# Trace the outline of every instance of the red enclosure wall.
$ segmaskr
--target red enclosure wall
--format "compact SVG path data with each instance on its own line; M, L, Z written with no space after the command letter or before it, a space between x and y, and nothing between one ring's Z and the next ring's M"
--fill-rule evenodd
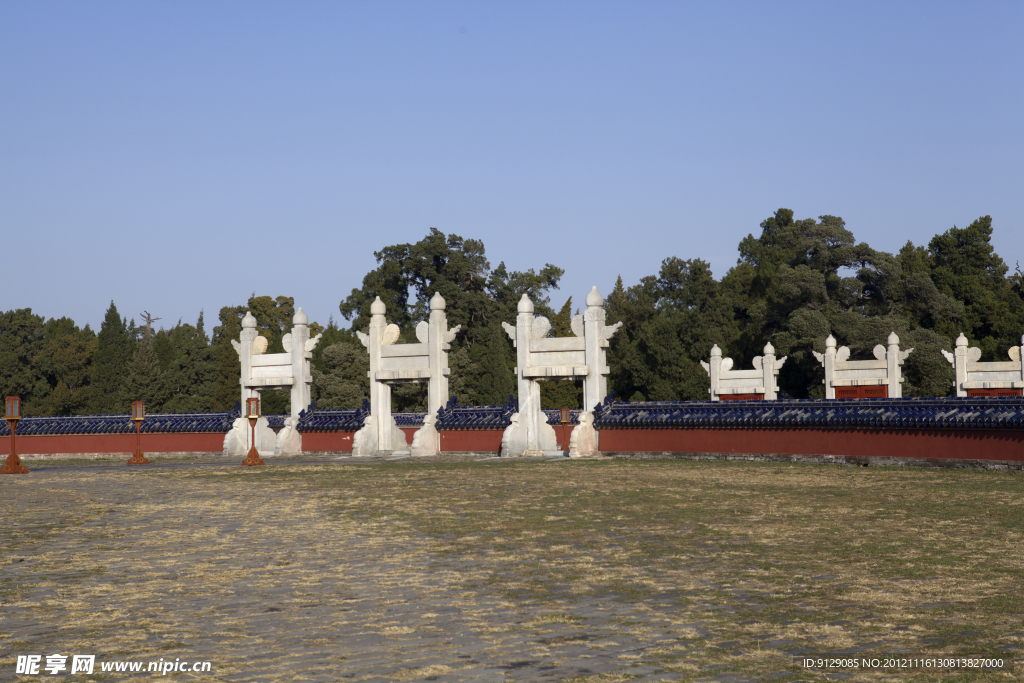
M866 385L868 386L835 387L835 399L841 399L885 398L888 398L888 387L885 385Z
M351 431L340 431L338 432L307 432L302 434L302 449L305 452L318 451L351 451L353 446L353 439L355 432Z
M968 389L966 394L970 397L995 397L1012 396L1021 397L1024 390L1017 388L998 388L996 389Z
M337 432L307 432L302 434L302 452L352 452L355 431L339 431ZM413 433L419 428L400 428L405 435L407 444L411 444Z
M446 430L440 432L440 452L492 452L496 454L500 453L503 430Z
M441 452L499 452L503 430L453 430L439 432ZM352 447L354 432L308 432L303 434L303 451L351 451ZM419 427L402 427L407 443L411 445L414 433Z
M908 430L767 428L758 429L604 429L599 432L600 450L607 454L626 452L760 454L982 460L1024 461L1024 430L984 430L928 429ZM136 434L66 435L19 436L16 441L18 454L26 456L55 454L132 453L136 445ZM145 453L180 452L222 452L225 434L220 433L143 434L142 449ZM441 452L499 452L503 430L448 430L440 432ZM310 432L303 434L303 451L351 452L354 431L339 432ZM1 438L0 456L6 456L10 449L10 438ZM415 428L403 428L409 443Z
M16 436L16 449L19 455L26 455L118 453L130 454L134 452L136 447L136 434L85 434ZM225 433L166 433L164 434L141 434L141 446L144 453L179 452L223 452ZM10 451L10 438L0 438L0 455L7 455Z
M1024 430L942 430L938 429L894 430L849 429L845 430L797 429L775 429L670 429L600 430L599 435L600 450L605 453L631 452L711 453L817 455L908 458L1024 461Z

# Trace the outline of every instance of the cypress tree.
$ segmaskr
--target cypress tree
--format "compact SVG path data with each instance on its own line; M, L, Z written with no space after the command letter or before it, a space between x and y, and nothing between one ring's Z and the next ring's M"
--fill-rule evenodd
M231 411L240 400L240 383L241 369L239 357L230 340L238 340L241 332L241 320L246 311L246 307L222 307L219 316L221 325L214 328L213 347L219 349L219 363L215 389L213 395L212 409L216 411Z
M114 414L128 411L128 404L123 397L124 393L122 388L127 377L128 367L135 349L135 335L134 322L130 326L126 320L120 317L115 305L112 300L97 338L97 346L93 362L89 410L93 414Z
M21 397L23 414L28 415L46 414L44 405L51 387L34 361L45 350L45 322L43 318L32 313L29 308L4 312L0 312L0 392L0 396L17 395Z
M559 380L557 381L545 381L540 384L542 409L579 408L583 389L573 380ZM557 314L551 320L551 332L554 337L568 337L575 336L571 330L572 310L572 297L570 296Z
M158 333L157 338L166 337L171 354L165 370L170 394L164 407L165 412L202 412L210 409L218 378L219 364L222 359L216 352L220 350L209 346L204 329L204 317L202 312L196 325L178 323L174 328Z
M128 365L124 387L124 394L123 398L126 403L134 401L144 401L147 412L160 412L163 405L168 397L167 377L160 365L159 359L154 349L152 337L144 337L139 343L133 356Z
M477 393L473 397L478 405L501 405L507 403L508 397L516 393L515 375L513 371L515 360L512 354L511 343L503 329L496 323L482 329L483 339L472 346L469 350L470 359L476 366L479 372L476 384Z
M369 399L369 359L366 351L360 344L341 341L326 347L322 353L320 367L312 366L313 386L313 396L320 408L333 409L353 409L361 407L364 399Z
M79 414L87 411L89 406L91 366L97 345L96 336L87 324L81 331L69 318L50 319L46 325L46 343L42 351L37 357L37 364L43 370L52 389L46 401L44 413L50 415L64 415Z

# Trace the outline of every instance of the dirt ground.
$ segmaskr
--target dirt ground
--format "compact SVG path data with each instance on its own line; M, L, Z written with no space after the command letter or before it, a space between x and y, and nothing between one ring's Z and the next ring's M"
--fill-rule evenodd
M264 468L242 468L234 462L194 463L157 459L148 467L66 461L29 462L32 474L0 478L0 680L56 680L55 675L16 675L18 655L95 654L94 674L60 674L74 680L149 680L148 662L210 661L210 673L167 673L178 680L245 681L629 681L1019 680L1024 677L1024 473L959 470L921 470L757 463L460 459L347 460L271 461ZM942 668L921 662L966 655L1003 660L1003 669ZM144 673L100 672L102 662L142 661ZM839 661L843 666L805 666L816 659Z

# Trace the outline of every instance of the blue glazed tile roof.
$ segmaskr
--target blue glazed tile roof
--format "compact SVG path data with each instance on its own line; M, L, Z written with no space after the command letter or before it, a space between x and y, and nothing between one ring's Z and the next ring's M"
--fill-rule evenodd
M264 415L267 421L269 426L273 428L283 428L285 421L291 415Z
M364 400L363 408L357 409L318 409L315 400L308 409L301 412L297 429L300 433L309 432L323 432L356 431L362 427L364 421L370 414L370 407L368 402ZM426 412L409 412L407 413L392 413L399 427L417 427L422 426Z
M860 428L889 429L939 428L982 429L1024 429L1024 399L1019 397L997 398L914 398L892 399L743 401L715 402L664 402L618 403L608 400L595 410L595 425L598 429L665 428L751 428L798 427L838 429Z
M86 415L78 416L26 417L17 422L17 436L135 433L135 426L128 415ZM142 424L140 433L227 433L231 428L233 422L240 414L236 412L148 414ZM0 424L0 436L10 436L10 431L7 422Z
M561 426L561 413L559 409L545 409L541 411L545 414L547 424L554 426ZM570 420L568 424L576 425L578 423L581 410L577 409L572 409L570 412Z
M369 402L364 400L362 409L318 409L315 401L305 410L301 412L297 428L300 433L311 432L323 432L356 431L362 427L364 421L370 414Z
M427 414L426 412L406 412L402 413L391 413L399 427L421 427Z
M1024 429L1024 399L1017 397L994 398L918 398L896 399L749 401L723 402L663 402L619 403L608 400L595 411L595 426L600 429L661 428L753 428L784 427L905 429L918 428ZM92 415L88 416L26 417L19 421L16 433L20 436L75 434L109 434L134 433L135 427L127 415ZM481 430L504 429L517 409L516 401L500 406L458 406L454 399L439 412L438 430ZM142 433L227 433L240 413L236 412L202 413L149 414L142 424ZM314 405L300 415L298 431L357 431L369 413L368 405L356 410L319 410ZM425 413L395 413L399 426L420 426ZM559 425L560 415L558 410L544 410L548 424ZM272 426L283 423L287 416L266 416ZM9 437L10 431L6 422L0 422L0 437ZM580 410L573 410L571 424L577 424Z
M438 411L438 419L435 425L437 430L503 430L510 424L512 415L518 410L517 402L511 395L509 404L494 406L459 406L455 397L450 400L447 405Z

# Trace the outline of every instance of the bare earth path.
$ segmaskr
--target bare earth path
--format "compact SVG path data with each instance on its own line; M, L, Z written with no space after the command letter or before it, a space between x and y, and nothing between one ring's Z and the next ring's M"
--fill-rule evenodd
M887 470L769 464L604 461L594 462L348 461L241 466L37 469L30 475L0 479L0 680L56 680L55 676L16 676L16 655L96 654L96 672L73 680L145 680L156 674L99 673L103 661L210 661L210 674L170 673L177 679L260 681L481 681L1016 680L1023 668L1024 614L1024 478L1018 473ZM932 656L957 653L1003 658L1002 671L804 668L804 657L850 658Z

